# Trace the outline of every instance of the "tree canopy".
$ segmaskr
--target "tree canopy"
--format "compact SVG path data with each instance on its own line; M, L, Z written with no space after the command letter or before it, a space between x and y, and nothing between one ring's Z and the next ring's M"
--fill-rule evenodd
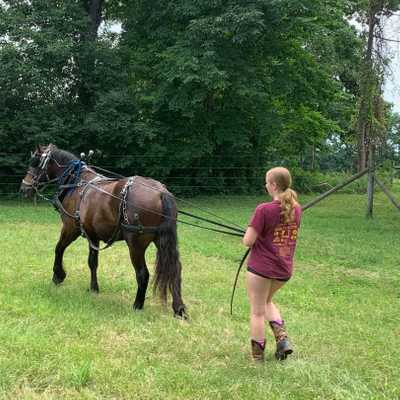
M21 171L30 150L37 144L55 143L60 147L79 153L90 148L99 150L101 164L127 174L151 175L166 182L174 182L182 188L202 185L229 191L235 181L235 189L249 190L265 168L275 162L312 169L332 143L342 143L336 149L346 148L351 155L355 145L354 121L359 95L359 76L365 41L349 21L352 14L366 6L362 1L335 0L184 0L177 2L162 0L60 0L49 2L44 0L0 2L0 170L3 174ZM352 160L338 154L339 168L352 168ZM123 26L121 32L114 33L106 28L117 21ZM394 136L396 124L392 124L390 134Z

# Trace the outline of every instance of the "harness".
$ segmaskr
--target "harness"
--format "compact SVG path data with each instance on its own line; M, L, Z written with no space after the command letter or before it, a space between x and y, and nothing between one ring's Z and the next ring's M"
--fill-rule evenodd
M133 207L133 223L131 224L129 220L127 209L127 197L130 189L133 185L137 177L138 176L133 176L135 177L130 177L121 192L122 198L121 204L122 212L122 221L120 222L120 226L127 231L139 234L151 234L158 233L162 229L163 223L156 227L146 226L143 225L140 220L139 209L135 206L134 202L129 202L130 206Z
M61 165L52 155L49 149L41 155L39 167L39 173L37 174L29 170L27 173L33 177L33 182L22 181L25 185L33 188L40 197L48 201L53 205L57 212L75 220L80 229L81 235L87 239L91 248L98 251L108 248L118 239L121 229L139 235L161 233L167 226L169 217L165 218L158 226L145 226L141 223L139 211L147 208L136 206L132 201L128 201L128 196L130 191L136 180L137 176L129 177L119 195L115 195L99 187L100 183L126 178L115 173L111 173L117 177L111 178L100 175L96 172L97 176L89 181L81 181L81 172L88 166L81 160L72 160L66 165ZM104 248L97 247L90 239L83 226L80 215L80 205L90 187L120 201L118 212L117 224L111 237L106 243ZM229 229L231 232L224 230L206 227L173 218L177 222L216 232L242 237L244 233L243 229L236 228L223 224L179 210L180 214ZM76 189L80 189L80 194L77 203L77 207L74 213L67 212L62 203L64 199ZM65 168L63 172L59 177L49 180L46 168L49 160L53 160L59 167ZM59 192L52 198L48 198L37 189L39 185L44 187L52 183L57 183L59 186ZM131 216L132 222L130 222L128 215L128 204L132 212ZM47 178L45 183L39 183L40 179L45 174ZM140 185L154 189L154 188L139 181ZM109 173L111 172L98 167L95 168ZM155 213L165 217L163 213ZM154 213L154 209L149 211Z
M60 213L74 219L79 226L81 232L81 236L87 239L91 248L97 251L104 250L112 245L118 238L122 229L141 235L144 234L154 234L159 232L162 228L163 222L158 226L145 226L141 223L140 218L139 210L132 201L128 201L128 195L133 186L137 176L130 177L122 189L118 197L104 190L98 186L102 183L117 180L101 176L97 176L89 181L80 181L76 183L69 183L61 184L59 193L56 194L52 202L56 210ZM80 215L80 210L81 204L90 188L97 190L120 200L118 211L117 224L110 238L103 247L99 247L94 244L85 230ZM62 200L68 195L76 189L81 189L77 203L77 207L74 214L69 213L62 205ZM69 180L70 174L76 171L78 167L74 166L74 168L62 176L65 181ZM131 210L133 206L133 220L131 224L128 213L128 202ZM80 174L81 168L79 168L79 174L75 174L73 181L80 179ZM81 166L86 168L86 165Z

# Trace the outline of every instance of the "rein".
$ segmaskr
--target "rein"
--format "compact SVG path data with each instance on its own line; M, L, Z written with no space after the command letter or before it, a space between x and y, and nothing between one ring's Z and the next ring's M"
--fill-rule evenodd
M195 219L202 220L213 224L217 224L222 227L225 227L234 231L238 232L242 234L241 236L243 236L245 232L240 226L230 221L226 220L226 219L200 207L197 205L189 201L175 196L176 199L193 207L199 210L222 221L228 222L234 226L225 226L222 224L216 223L215 221L207 220L202 217L197 216L180 210L177 211L183 215L186 215ZM96 170L110 174L122 179L127 178L122 175L105 169L97 166L91 166ZM139 183L143 186L153 190L155 189L151 186L143 183ZM192 226L197 226L196 224ZM184 221L179 221L182 222Z
M177 220L178 222L199 228L230 235L234 236L243 237L245 232L243 229L230 226L213 221L184 211L178 210L180 214L209 223L230 229L233 232L223 231L215 228L205 227L190 223L185 221ZM233 302L236 288L239 276L244 263L250 252L251 248L248 248L245 252L241 260L235 276L231 297L230 304L230 314L233 315ZM119 174L104 169L99 167L93 166L93 168L97 169L103 172L111 174L119 178L126 178ZM207 211L206 212L215 216L222 219L214 214ZM151 188L151 186L143 184L143 185ZM186 200L176 198L179 200L184 201ZM106 192L105 193L112 195Z
M234 236L243 237L245 231L239 228L235 228L227 225L218 223L214 221L201 217L195 215L184 211L178 210L180 214L184 215L206 222L230 229L232 232L223 231L215 228L205 227L194 224L184 221L176 221L182 223L199 228L226 234ZM243 255L236 273L232 290L231 298L230 303L230 314L233 315L233 302L236 288L241 269L250 252L251 248L248 248ZM93 166L93 168L97 169L103 172L109 173L119 178L125 178L124 176L105 169L99 167ZM212 213L205 211L209 214L216 216L217 218L221 218ZM185 201L185 200L177 198L178 200ZM194 206L198 209L200 207ZM143 186L151 187L147 185Z
M57 182L61 189L67 190L67 194L75 189L84 185L90 186L96 190L116 199L122 202L124 199L126 203L140 209L146 211L159 215L164 218L168 218L172 220L173 218L145 207L138 207L127 200L106 191L100 188L91 181L87 182L82 181L76 182L79 178L83 168L88 168L86 164L80 160L72 160L68 165L60 165L57 160L52 157L50 153L47 153L45 160L51 160L55 161L58 167L66 167L61 177L55 178L43 183L34 184L38 179L34 179L33 183L24 182L24 184L34 189L41 198L52 203L55 208L71 218L77 219L77 216L69 213L62 205L61 200L53 200L40 193L39 186L42 186L42 191L51 184ZM242 237L245 232L243 229L218 222L183 211L176 210L181 214L225 229L218 229L199 225L175 218L176 222L202 229L224 234L238 237ZM102 169L102 168L93 166L93 168L109 173L124 180L126 177L116 173ZM197 208L222 220L226 220L225 219L194 205ZM155 190L152 186L144 184L142 181L137 183L148 188ZM74 182L66 184L66 181L74 174ZM188 201L176 198L179 200L189 203ZM42 164L47 165L48 161ZM35 176L30 172L31 175Z
M230 314L233 315L233 303L235 291L237 284L238 278L242 267L251 249L252 248L248 248L243 256L238 268L236 274L234 282L231 296L230 307Z
M178 212L185 215L189 215L200 220L203 220L215 225L227 228L232 230L233 232L226 231L194 224L176 218L176 219L173 218L145 207L138 207L131 202L126 199L126 203L136 207L144 211L147 211L152 213L163 217L167 219L175 220L180 223L196 227L202 229L213 231L230 235L242 237L245 232L236 228L230 227L230 226L213 221L187 213L179 211ZM122 200L122 198L106 191L93 184L89 182L87 184L91 186L98 191L118 200Z

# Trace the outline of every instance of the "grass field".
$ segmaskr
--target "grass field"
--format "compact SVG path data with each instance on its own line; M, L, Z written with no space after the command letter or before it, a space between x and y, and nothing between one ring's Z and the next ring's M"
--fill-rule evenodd
M183 267L183 294L191 319L186 322L173 318L170 306L166 311L149 290L144 311L134 313L131 308L136 290L136 285L126 246L118 243L100 255L99 277L100 295L88 293L87 243L80 238L66 252L64 260L68 276L62 286L56 287L51 282L54 247L61 227L58 216L49 205L32 206L21 202L1 202L0 210L0 399L329 399L400 399L400 240L399 235L400 213L380 194L375 198L375 219L365 220L365 196L337 194L305 212L299 239L294 277L276 297L287 324L295 349L293 356L283 363L273 359L274 344L271 334L267 333L267 360L264 366L255 365L249 360L248 307L242 272L236 294L233 318L228 311L232 284L238 263L244 251L239 239L220 235L182 225L178 227ZM214 198L192 200L216 213L245 226L255 205L265 198L245 197ZM148 252L148 264L152 274L154 261L154 248ZM181 207L194 213L195 208Z

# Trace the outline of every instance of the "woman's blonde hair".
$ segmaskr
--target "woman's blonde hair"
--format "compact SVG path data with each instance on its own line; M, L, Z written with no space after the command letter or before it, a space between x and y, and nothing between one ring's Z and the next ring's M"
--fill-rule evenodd
M294 221L295 215L295 207L299 206L297 194L294 190L291 189L292 180L290 172L286 168L282 167L277 167L270 169L267 173L267 177L268 175L270 181L274 182L277 186L278 190L280 191L279 195L281 203L281 214L283 218L283 223L289 223Z

